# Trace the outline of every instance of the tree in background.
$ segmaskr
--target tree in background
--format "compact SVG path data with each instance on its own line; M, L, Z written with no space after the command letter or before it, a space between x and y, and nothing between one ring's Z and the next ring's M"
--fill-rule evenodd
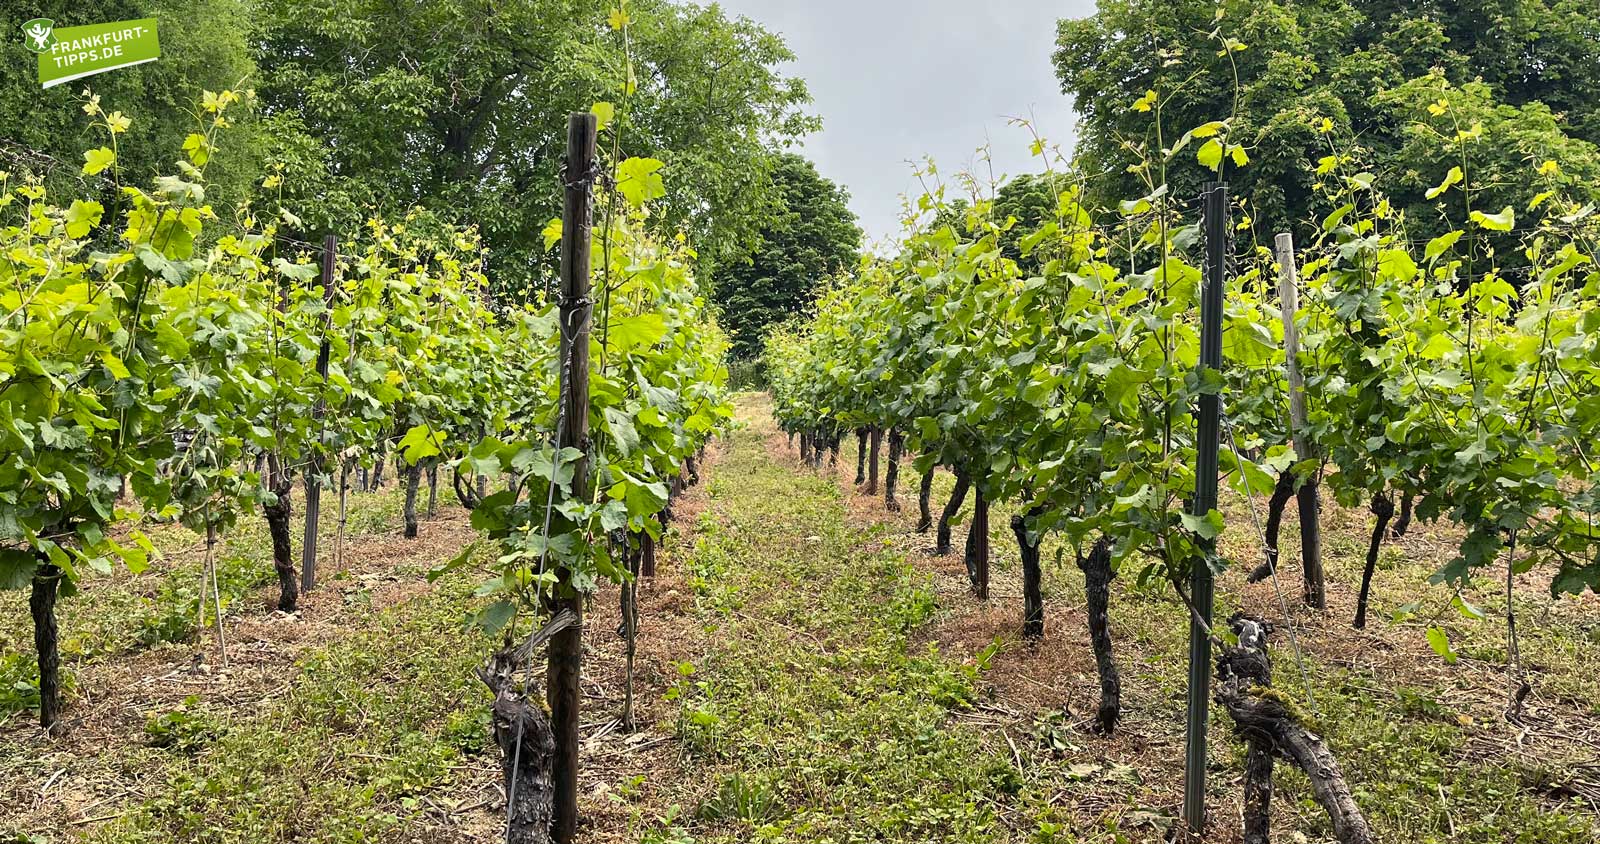
M502 293L522 294L554 275L539 232L559 210L558 171L568 113L616 96L626 74L634 93L614 113L632 152L672 162L657 226L686 234L704 261L715 265L745 251L768 206L769 147L812 131L818 123L798 110L810 100L803 82L777 74L776 65L794 58L780 38L745 18L728 19L720 10L653 0L632 0L614 14L612 4L541 0L423 0L399 5L375 0L262 0L258 8L260 92L272 142L271 157L283 167L283 183L311 231L351 228L371 212L419 205L480 227L493 261L491 276ZM613 14L628 16L630 69Z
M765 329L801 311L814 297L819 281L855 265L863 236L849 207L847 192L819 174L812 163L799 155L785 153L775 156L771 176L770 208L766 212L755 244L744 260L723 265L715 278L716 297L723 307L722 323L731 336L733 354L741 359L757 356Z
M84 117L82 91L88 87L101 98L100 108L130 121L117 139L117 165L121 184L148 189L155 175L173 173L173 159L196 124L195 112L204 92L248 88L255 67L248 46L247 2L241 0L34 0L0 6L0 84L0 170L41 177L52 194L82 195L84 150L100 146L106 138L94 135ZM36 74L37 55L27 49L20 35L22 23L36 16L51 19L57 28L156 17L162 58L43 90ZM212 161L207 167L207 201L221 212L249 198L260 164L254 150L258 140L254 126L237 126L222 134ZM100 202L109 210L120 200L110 180L94 183L101 188Z
M1459 154L1455 135L1478 124L1494 141L1477 149L1497 149L1507 162L1472 162L1502 195L1526 198L1537 192L1534 162L1560 160L1568 187L1582 192L1600 176L1600 103L1591 94L1600 83L1600 47L1592 0L1222 0L1100 0L1095 16L1060 22L1055 63L1064 92L1073 96L1082 120L1077 158L1092 204L1105 206L1146 193L1142 183L1128 168L1146 157L1158 157L1190 128L1234 115L1228 138L1247 147L1252 166L1227 174L1236 191L1250 200L1256 223L1268 232L1300 227L1329 210L1316 206L1314 164L1331 153L1325 133L1354 138L1365 148L1365 162L1426 236L1437 217L1425 194ZM1176 156L1168 179L1175 197L1194 196L1213 174L1189 151ZM1143 98L1157 91L1158 104Z

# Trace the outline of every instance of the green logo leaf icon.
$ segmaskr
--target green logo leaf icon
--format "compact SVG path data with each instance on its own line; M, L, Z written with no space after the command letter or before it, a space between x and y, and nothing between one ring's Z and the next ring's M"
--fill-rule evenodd
M53 20L41 18L37 18L27 21L22 25L26 46L35 53L44 53L49 51L53 42L52 34L54 26Z

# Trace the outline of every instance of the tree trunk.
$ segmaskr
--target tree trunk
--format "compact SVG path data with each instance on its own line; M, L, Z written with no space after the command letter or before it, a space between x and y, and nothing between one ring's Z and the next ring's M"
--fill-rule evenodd
M828 451L828 461L830 469L836 469L840 450L840 441L838 436L834 435L829 438L827 443Z
M809 466L811 462L811 436L807 433L801 433L799 440L799 452L800 462L802 466Z
M1320 550L1320 499L1317 481L1309 480L1298 490L1297 497L1299 510L1303 567L1303 601L1305 605L1320 610L1326 610L1325 579Z
M897 489L900 464L904 449L904 434L897 428L891 428L889 432L889 442L888 457L885 475L885 507L890 512L899 512L901 508L897 498Z
M521 670L512 649L508 647L492 656L488 666L478 669L478 675L495 695L491 710L494 739L501 750L503 787L509 798L505 841L509 844L550 844L554 809L554 780L553 769L556 747L554 732L543 707L529 702L518 680Z
M1389 522L1394 514L1394 505L1392 499L1385 493L1378 493L1373 498L1369 507L1376 519L1367 554L1354 622L1355 629L1365 629L1371 582L1373 578L1381 544Z
M697 465L697 459L695 455L691 455L686 458L685 464L687 472L687 484L692 487L700 482L700 477Z
M41 555L32 577L29 603L34 629L34 641L38 663L40 699L39 722L46 730L54 730L59 719L61 707L59 633L55 612L61 574L60 568L48 562L48 557Z
M1246 841L1252 833L1249 823L1256 822L1259 834L1266 835L1264 811L1252 818L1252 802L1269 800L1271 791L1261 792L1261 763L1257 752L1272 749L1302 770L1310 782L1314 798L1329 816L1334 838L1342 844L1373 844L1374 837L1354 799L1337 762L1320 737L1308 730L1298 714L1287 708L1279 697L1262 693L1271 687L1271 670L1267 647L1270 624L1238 613L1231 622L1240 644L1218 655L1216 701L1225 707L1235 722L1236 732L1250 743L1250 756L1247 762ZM1270 790L1270 773L1266 774L1266 788Z
M641 546L635 550L624 536L623 552L629 575L621 585L620 596L621 633L625 643L625 675L623 711L621 716L622 728L625 732L634 732L636 728L634 716L634 683L638 628L638 603L637 590L638 580L642 573L644 542L648 540L648 534L641 533L636 536Z
M1271 802L1273 793L1272 774L1274 759L1271 743L1251 736L1248 741L1244 778L1243 831L1243 844L1271 844Z
M975 596L981 600L987 600L989 596L989 572L990 556L989 527L989 504L984 494L982 482L974 483L974 511L967 538L965 553L965 562Z
M1010 525L1019 546L1023 584L1023 618L1022 635L1025 640L1035 643L1042 639L1044 631L1044 612L1042 600L1042 573L1040 563L1040 537L1030 537L1026 520L1031 517L1036 518L1039 512L1035 509L1026 516L1019 514L1011 516Z
M951 494L941 514L937 531L935 554L946 555L951 551L951 524L963 505L970 485L970 477L963 469L955 471L955 484Z
M1246 580L1252 584L1269 578L1275 571L1280 558L1279 541L1282 517L1288 502L1295 492L1296 484L1293 472L1286 470L1279 475L1268 505L1268 512L1265 526L1266 560L1253 571Z
M875 426L870 429L870 435L867 482L863 490L865 495L870 496L876 495L878 488L880 460L880 454L883 437L882 429Z
M916 526L916 533L925 533L932 527L931 502L932 487L937 467L930 467L926 473L922 476L919 489L918 503L919 509L919 520Z
M381 489L383 472L387 462L386 456L381 450L374 464L371 476L371 486L368 491L375 492Z
M409 538L416 538L418 534L418 524L416 502L423 468L418 464L407 466L404 473L406 485L403 510L404 522L404 537Z
M1407 491L1402 497L1398 519L1395 521L1392 531L1392 536L1397 538L1406 535L1412 522L1415 493Z
M268 527L272 545L274 565L280 584L279 610L288 613L296 612L299 593L295 566L292 553L290 524L292 512L291 501L292 484L286 473L274 468L269 473L273 478L272 492L277 496L273 504L263 504L263 511ZM276 457L268 462L277 463Z
M641 558L640 573L643 577L652 579L656 577L656 541L646 532L641 532Z
M865 483L866 475L866 465L868 442L868 428L857 428L856 433L858 444L857 471L854 484L859 486Z
M437 517L438 507L437 483L438 479L438 458L428 458L426 471L428 486L428 494L426 516L431 519Z
M1096 730L1103 734L1112 734L1120 717L1120 675L1114 657L1109 620L1110 585L1116 574L1112 568L1111 547L1109 540L1102 536L1094 544L1087 555L1078 557L1076 561L1085 578L1087 619L1100 682L1101 694L1096 717Z

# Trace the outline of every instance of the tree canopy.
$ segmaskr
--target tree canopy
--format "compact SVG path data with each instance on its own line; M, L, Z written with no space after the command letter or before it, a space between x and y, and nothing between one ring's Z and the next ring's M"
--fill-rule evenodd
M423 0L397 12L391 4L364 0L263 0L260 9L260 91L285 189L307 204L306 225L315 230L360 222L368 210L421 205L480 226L494 261L491 274L502 293L552 275L539 233L559 208L557 175L567 113L608 101L629 150L672 163L656 225L685 234L704 262L717 263L739 253L761 220L770 148L807 132L816 122L798 110L809 98L803 82L780 75L774 66L793 57L781 39L745 18L729 18L717 8L638 0L625 7L631 24L625 37L605 5L564 0Z
M1357 139L1364 162L1390 189L1391 200L1429 228L1426 191L1436 185L1438 163L1460 157L1457 134L1478 127L1492 143L1474 145L1506 160L1472 161L1478 180L1502 194L1525 197L1534 193L1532 163L1558 159L1571 189L1600 177L1600 106L1590 94L1600 79L1600 29L1591 0L1222 0L1099 0L1097 13L1085 19L1060 21L1055 63L1062 86L1083 116L1077 157L1094 204L1107 205L1146 193L1143 179L1128 169L1172 146L1183 132L1209 121L1231 117L1229 139L1244 144L1252 166L1226 175L1250 201L1257 222L1279 229L1307 226L1319 214L1312 165L1331 153L1329 136ZM1174 196L1194 195L1213 172L1182 154L1167 175Z
M744 260L723 266L716 279L717 297L724 307L724 324L731 336L735 356L750 357L758 353L765 328L798 312L814 298L819 281L850 268L856 260L863 235L847 205L848 193L818 173L812 163L799 155L786 152L774 158L771 205L755 245Z
M255 67L249 50L245 0L44 0L0 7L0 63L9 71L0 77L0 170L45 178L48 189L59 191L79 186L84 149L102 143L84 118L82 91L88 86L100 97L105 109L128 119L127 130L117 138L117 173L122 184L147 187L156 175L171 173L185 137L194 131L202 92L249 87ZM57 28L151 17L162 23L182 18L183 25L159 25L162 59L42 90L34 70L37 58L17 35L24 21L37 17L50 18ZM219 140L219 153L208 170L208 198L215 207L227 208L247 198L259 169L254 128L247 125L232 129ZM96 194L111 208L117 196L107 180Z

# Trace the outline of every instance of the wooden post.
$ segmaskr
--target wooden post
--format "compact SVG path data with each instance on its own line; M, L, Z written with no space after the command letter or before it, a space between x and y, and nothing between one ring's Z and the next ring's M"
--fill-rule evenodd
M566 385L557 449L572 447L581 452L574 469L571 495L574 500L588 501L589 338L593 306L590 299L591 183L596 147L596 116L587 112L574 112L569 117L560 266L560 353ZM558 844L570 844L575 838L578 816L577 776L580 744L579 732L583 597L570 581L570 572L563 572L555 590L553 615L570 610L578 621L549 640L547 694L556 749L554 772L554 814L550 837Z
M330 363L332 322L330 314L324 323L324 333L316 364L316 371L323 388L313 408L313 426L320 432L306 470L306 503L301 572L301 592L309 592L315 587L316 577L317 541L319 532L321 477L325 466L322 453L326 446L326 388ZM331 312L335 301L334 280L337 256L337 237L329 233L324 240L321 271L321 280L325 306Z
M1290 426L1297 462L1312 459L1313 452L1309 439L1303 375L1298 366L1298 337L1295 315L1298 309L1297 271L1292 233L1280 233L1275 238L1276 256L1280 270L1278 289L1284 334L1287 379L1289 384ZM1302 548L1304 589L1303 600L1306 605L1319 609L1326 609L1324 576L1320 554L1320 530L1319 525L1320 499L1318 485L1313 478L1299 485L1297 492Z
M1194 562L1190 580L1190 597L1194 606L1190 624L1189 675L1187 707L1187 739L1184 796L1184 819L1192 836L1202 836L1205 824L1205 771L1207 756L1207 727L1210 692L1210 631L1214 585L1210 564L1215 542L1202 542L1203 558ZM1206 255L1205 277L1201 296L1200 369L1222 369L1222 319L1227 257L1227 183L1208 183L1204 197L1204 223ZM1202 518L1217 506L1220 433L1220 396L1212 392L1199 396L1196 424L1195 492L1189 512Z

